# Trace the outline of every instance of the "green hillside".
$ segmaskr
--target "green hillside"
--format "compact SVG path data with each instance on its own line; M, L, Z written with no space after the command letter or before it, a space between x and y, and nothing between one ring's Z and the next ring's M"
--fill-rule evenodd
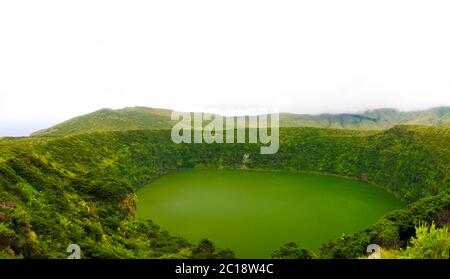
M109 109L102 109L88 114L73 118L50 128L38 131L32 134L34 136L50 136L67 135L103 131L115 131L134 130L157 129L162 129L172 127L174 123L170 122L171 110L141 107L134 107L115 110Z
M280 127L309 127L362 130L384 130L400 124L405 125L418 125L441 126L450 122L450 107L439 107L427 110L408 112L401 112L391 109L382 109L365 112L361 114L333 114L308 115L285 113L280 113ZM49 136L68 135L99 131L117 131L134 130L157 129L169 129L173 126L175 122L170 120L171 110L140 107L133 107L115 110L109 109L104 109L88 114L74 118L49 128L35 132L32 136Z
M398 126L388 130L376 132L309 128L283 128L280 132L280 151L273 155L261 155L259 146L254 144L172 144L169 130L101 132L59 137L5 138L0 140L0 257L51 258L65 257L65 247L71 243L77 243L83 247L83 258L157 258L232 257L232 252L223 249L203 250L210 244L203 242L196 246L176 237L171 236L154 224L140 220L135 216L136 204L135 190L168 172L191 168L201 168L260 169L315 172L367 180L391 192L411 204L408 208L393 212L368 229L369 233L352 235L329 243L322 248L324 257L355 257L364 254L365 248L373 240L391 247L403 247L414 233L412 229L420 221L430 221L450 207L448 192L450 184L450 129L442 128L411 126ZM244 154L250 155L243 161Z

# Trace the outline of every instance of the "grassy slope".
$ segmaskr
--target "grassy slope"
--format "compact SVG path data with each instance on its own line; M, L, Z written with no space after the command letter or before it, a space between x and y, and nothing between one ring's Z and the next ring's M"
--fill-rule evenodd
M450 186L450 148L450 129L444 128L400 126L383 132L348 131L329 129L303 128L281 129L280 151L273 156L259 155L259 146L247 144L172 144L169 130L114 132L103 132L64 137L44 138L0 139L0 242L0 250L26 257L60 257L64 255L64 247L73 242L80 243L86 257L192 257L192 246L181 239L171 237L152 224L147 224L134 218L135 198L132 189L148 183L164 173L184 168L243 168L242 156L246 153L251 155L245 167L256 169L277 169L326 173L357 178L364 177L408 201L414 201L437 194L440 202L424 200L427 205L421 207L426 214L424 220L450 204L450 199L442 195ZM368 241L384 236L385 232L373 230L369 239L359 236L329 244L323 254L333 257L354 256L363 252L360 248ZM409 233L399 230L397 221L390 221L390 234L398 238L396 245L401 245ZM394 217L404 226L410 226L418 219ZM411 216L411 210L406 213L394 213Z
M360 114L341 114L333 115L329 114L313 115L306 115L282 113L280 116L280 127L311 127L345 129L368 130L381 130L390 128L395 125L402 124L440 126L446 123L450 123L450 107L442 107L422 111L408 112L400 112L390 109L383 109L370 111ZM171 110L140 107L135 107L116 110L104 109L85 115L74 118L47 129L35 132L32 136L54 136L76 134L99 131L115 131L132 130L155 129L170 129L175 122L170 120Z
M107 109L102 109L88 114L73 118L50 128L38 131L32 134L35 136L55 136L77 134L89 132L110 131L132 130L155 129L162 129L172 127L173 124L170 119L171 111L169 110L150 108L137 107L133 108L126 108L117 110Z

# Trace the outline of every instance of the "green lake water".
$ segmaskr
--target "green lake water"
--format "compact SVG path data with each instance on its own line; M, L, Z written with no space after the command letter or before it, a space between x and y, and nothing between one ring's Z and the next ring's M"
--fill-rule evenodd
M271 253L280 246L288 242L296 242L302 247L317 251L325 242L362 229L374 223L385 214L396 209L402 208L404 204L391 194L381 189L363 182L331 176L286 172L270 172L235 170L186 170L165 175L138 191L138 204L137 213L141 218L150 219L173 235L181 236L194 243L204 238L211 240L219 247L232 249L238 258L269 258Z

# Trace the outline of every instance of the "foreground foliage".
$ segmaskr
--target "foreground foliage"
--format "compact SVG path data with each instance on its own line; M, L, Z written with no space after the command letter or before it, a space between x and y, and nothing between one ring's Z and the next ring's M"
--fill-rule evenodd
M447 226L445 226L438 228L434 222L430 225L423 223L415 228L415 236L411 237L409 244L405 249L390 249L382 246L376 258L387 259L449 259L450 255L450 233ZM372 255L368 256L372 258Z

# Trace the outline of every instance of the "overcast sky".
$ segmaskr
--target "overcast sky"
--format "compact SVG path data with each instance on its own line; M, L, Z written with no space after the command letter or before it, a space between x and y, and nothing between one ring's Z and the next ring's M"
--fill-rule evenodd
M0 2L0 135L24 135L72 117L106 107L117 108L135 105L168 108L186 111L204 111L232 114L260 112L268 110L303 113L342 112L357 112L373 108L392 107L404 110L419 109L450 104L450 1L379 0L375 1L319 1L210 0L118 1L71 1L15 0Z

